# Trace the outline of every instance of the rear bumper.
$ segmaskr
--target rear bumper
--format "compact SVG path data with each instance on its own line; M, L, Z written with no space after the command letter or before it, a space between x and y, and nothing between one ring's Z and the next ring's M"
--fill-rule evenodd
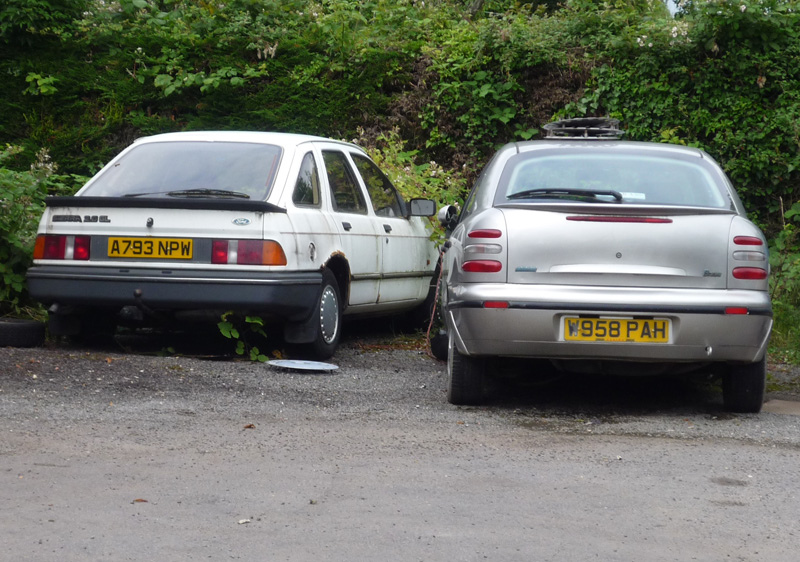
M557 359L594 359L622 361L696 363L719 362L753 362L761 359L766 352L772 325L772 305L766 292L742 290L707 290L494 284L465 284L448 287L445 306L448 329L452 331L459 351L466 355L523 357ZM566 315L669 318L673 330L669 343L588 342L565 341L562 335L562 318ZM500 301L508 303L508 308L484 308L485 301ZM729 307L748 308L748 314L726 314Z
M131 305L144 305L154 310L165 311L222 309L227 310L262 312L292 321L301 321L309 317L315 308L322 277L320 272L280 272L226 271L195 269L187 270L166 270L146 268L124 268L73 266L34 266L27 271L28 288L32 297L46 305L59 304L90 308L120 308Z

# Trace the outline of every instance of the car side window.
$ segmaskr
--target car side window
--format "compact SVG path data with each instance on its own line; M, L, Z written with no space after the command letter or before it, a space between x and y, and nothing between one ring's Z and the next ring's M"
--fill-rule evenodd
M363 194L357 182L353 171L344 153L337 151L323 151L323 157L331 192L331 198L334 210L347 213L367 214L367 205Z
M390 181L377 166L370 159L358 154L351 154L370 195L375 213L380 216L395 217L400 217L404 215L403 209L402 200L394 187Z
M292 200L295 205L301 206L320 207L320 196L319 177L316 163L312 153L309 152L304 156L292 196Z

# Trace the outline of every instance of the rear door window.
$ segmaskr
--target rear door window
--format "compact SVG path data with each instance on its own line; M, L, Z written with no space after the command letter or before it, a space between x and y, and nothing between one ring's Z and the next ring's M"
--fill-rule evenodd
M367 214L367 204L363 193L356 179L353 171L344 153L339 151L323 151L323 158L330 188L332 205L334 210L342 213Z

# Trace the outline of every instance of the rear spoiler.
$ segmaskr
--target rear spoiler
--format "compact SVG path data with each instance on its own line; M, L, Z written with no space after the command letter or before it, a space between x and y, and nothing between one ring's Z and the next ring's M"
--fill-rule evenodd
M141 197L137 198L115 197L81 196L51 196L44 199L47 207L120 208L148 208L171 209L210 210L237 211L246 211L270 213L287 213L286 209L264 201L239 199L203 198L153 198Z

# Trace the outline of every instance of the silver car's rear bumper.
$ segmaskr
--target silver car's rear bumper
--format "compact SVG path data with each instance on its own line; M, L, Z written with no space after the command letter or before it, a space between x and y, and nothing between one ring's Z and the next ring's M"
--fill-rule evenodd
M651 362L712 362L723 361L752 362L761 359L766 352L772 325L772 311L769 295L763 291L597 287L551 285L463 284L449 287L445 299L446 319L460 353L467 355L500 356L563 359L598 359ZM671 321L670 343L577 342L564 340L562 322L564 315L634 318L641 317L667 318ZM506 308L485 308L486 301L508 303ZM747 308L748 314L731 314L731 308Z

